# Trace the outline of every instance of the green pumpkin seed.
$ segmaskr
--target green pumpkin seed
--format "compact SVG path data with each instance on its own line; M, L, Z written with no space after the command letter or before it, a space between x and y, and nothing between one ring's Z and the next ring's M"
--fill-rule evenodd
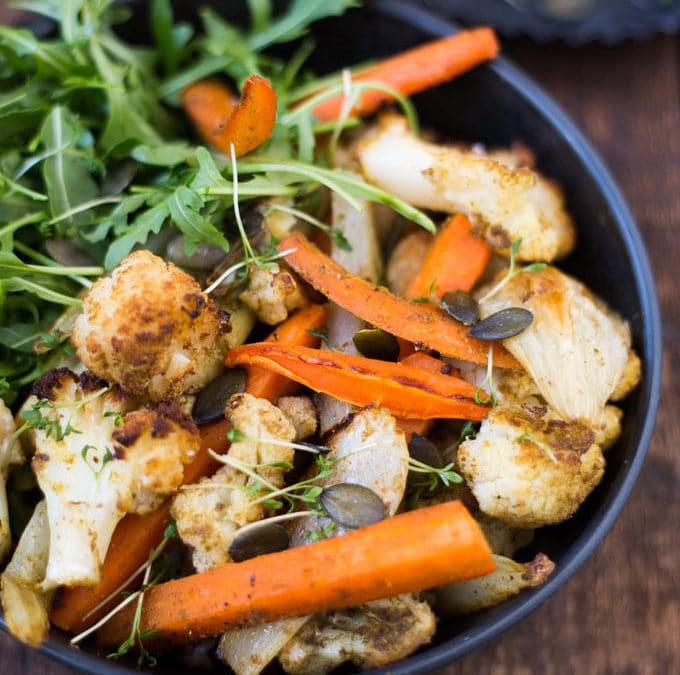
M225 407L230 397L234 394L244 392L247 378L247 372L241 368L230 368L207 385L198 395L193 405L192 416L196 423L200 424L216 420L223 416Z
M395 336L379 328L372 329L363 329L354 334L353 341L358 351L364 356L368 358L378 359L388 361L396 361L399 355L399 344Z
M351 528L358 528L366 526L384 519L386 515L385 505L379 496L371 490L361 485L349 483L339 483L323 489L319 498L321 505L332 520L343 526Z
M228 549L228 553L234 562L240 562L257 556L284 550L288 548L290 541L288 530L278 523L269 523L265 521L256 526L244 528L242 533L237 533Z
M524 308L518 307L513 307L501 310L485 318L468 331L468 335L477 339L488 341L500 340L512 337L524 331L533 321L533 316L532 312Z
M408 444L408 449L410 457L422 463L437 469L443 468L444 464L440 451L434 443L428 439L413 432Z
M446 292L441 299L440 304L450 316L467 326L474 325L479 319L479 307L477 301L467 292L460 290Z

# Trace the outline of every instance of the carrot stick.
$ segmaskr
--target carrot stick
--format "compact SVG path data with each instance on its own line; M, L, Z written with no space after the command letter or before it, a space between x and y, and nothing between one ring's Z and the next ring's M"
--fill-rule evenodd
M157 510L144 515L129 514L122 519L115 530L104 562L101 581L96 586L64 588L54 603L50 617L53 624L67 631L79 632L95 622L121 600L117 590L148 558L150 551L161 541L170 510L170 500L166 500ZM195 459L184 468L184 484L194 483L204 476L213 473L220 465L208 452L209 448L218 453L224 453L228 448L227 434L231 425L224 419L200 426L201 448ZM318 339L307 333L308 329L321 327L325 321L326 307L321 305L310 305L292 315L267 338L278 344L300 344L310 346L318 346ZM257 368L249 368L246 390L250 393L274 402L282 396L292 393L298 385L279 375Z
M409 299L428 297L432 294L439 299L446 293L457 290L470 291L481 277L492 255L492 249L486 241L476 236L474 226L465 215L459 214L447 219L429 249L418 273L409 285L405 295Z
M386 59L364 70L353 77L354 82L364 81L381 83L407 96L415 94L448 81L487 60L494 58L498 52L499 47L495 34L490 28L483 27L460 32L448 37L438 39ZM376 111L382 103L393 100L389 94L375 90L368 90L361 93L352 114L359 115L367 115ZM314 110L314 115L318 120L326 122L338 119L342 108L345 96L339 95L321 102Z
M270 334L266 341L281 345L294 345L306 347L316 347L319 343L319 338L311 334L310 330L320 330L325 324L328 312L327 305L311 304L293 314ZM276 374L266 369L255 366L247 366L248 377L246 390L255 396L275 402L282 397L294 394L299 387L298 383L284 376Z
M177 644L219 634L229 629L294 616L305 615L358 604L403 593L419 591L488 574L494 569L491 551L478 525L459 501L453 501L405 513L336 538L217 567L210 571L167 582L151 588L145 593L140 629L156 633L149 639L156 644ZM135 607L127 607L108 622L98 633L99 641L108 647L120 644L130 633Z
M397 336L428 349L438 351L444 355L486 366L489 352L489 343L469 337L465 326L446 315L435 307L430 307L423 303L412 303L396 296L385 288L375 286L371 283L350 273L321 252L300 233L293 233L280 242L279 251L293 249L285 258L288 264L317 290L334 302L364 320ZM500 345L496 344L493 348L493 364L498 367L519 368L517 361Z
M442 374L449 375L451 367L442 361L426 353L415 351L399 361L404 364L417 367ZM407 441L408 442L414 433L424 437L430 430L434 424L434 419L413 419L401 417L396 417L396 422L397 428L405 432Z
M412 366L348 354L301 347L281 346L263 342L244 345L227 353L226 362L229 366L248 364L258 365L288 377L316 391L322 392L356 405L363 406L374 404L384 406L394 414L402 417L423 419L446 418L481 420L488 414L489 407L475 402L476 387L461 379Z
M240 100L234 96L227 86L217 80L202 80L188 86L182 93L182 106L194 125L198 134L208 143L221 152L229 155L232 142L237 156L241 156L253 150L266 141L271 135L274 127L276 115L277 97L269 81L262 77L253 74L245 82Z

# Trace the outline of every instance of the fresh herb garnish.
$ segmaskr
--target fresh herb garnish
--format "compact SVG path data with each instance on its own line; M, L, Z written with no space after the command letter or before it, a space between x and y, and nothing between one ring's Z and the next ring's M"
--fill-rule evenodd
M547 263L535 262L517 269L516 266L516 257L520 249L523 240L519 238L512 242L510 256L509 267L506 274L501 281L482 297L479 301L481 303L487 300L496 294L507 283L518 274L523 273L536 273L542 271L547 267Z

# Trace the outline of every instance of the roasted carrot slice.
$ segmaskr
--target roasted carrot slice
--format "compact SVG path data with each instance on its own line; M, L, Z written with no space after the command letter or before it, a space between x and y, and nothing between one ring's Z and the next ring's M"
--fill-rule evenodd
M380 598L427 589L488 574L495 569L491 552L479 526L460 502L452 501L398 515L340 537L257 557L243 562L223 565L206 572L167 582L151 588L145 593L140 631L151 631L153 644L177 644L219 634L227 629L359 604ZM120 644L130 634L135 608L127 607L108 622L98 633L99 641L108 647Z
M78 632L93 624L121 599L118 591L147 560L150 552L161 540L169 514L170 500L166 500L160 508L143 516L130 514L121 520L114 532L104 563L101 581L96 586L65 588L57 597L50 616L52 623L65 630ZM190 484L213 472L220 466L208 452L208 448L220 454L228 449L227 433L231 426L224 419L201 426L201 449L192 463L184 467L184 484ZM311 305L292 315L267 338L278 344L299 344L314 346L318 344L318 338L313 337L307 330L320 327L325 323L326 307L321 305ZM274 402L282 396L293 392L297 385L290 380L274 373L251 367L245 390L256 396L266 398Z
M261 76L252 75L245 82L240 100L236 98L226 85L215 79L199 81L187 87L182 94L182 105L202 139L219 151L229 155L233 143L236 156L244 155L258 147L271 136L275 124L277 101L277 97L269 81Z
M270 334L266 341L281 345L293 345L305 347L317 347L320 339L313 332L322 329L326 322L328 311L327 305L311 304L293 314ZM276 374L269 370L254 366L248 366L247 391L255 396L275 402L281 397L290 395L295 393L299 387L298 383L284 376Z
M366 81L380 83L398 91L405 96L415 94L445 82L496 56L499 49L498 41L492 29L484 27L462 31L451 36L435 40L397 55L388 58L364 70L352 78L356 82ZM373 113L385 102L393 100L389 94L375 90L368 90L361 93L353 111L353 115L367 115ZM339 95L321 102L314 110L314 114L317 119L324 122L336 120L340 114L344 101L344 95Z
M475 402L476 387L461 379L401 363L396 363L336 352L300 347L282 346L264 342L245 345L230 351L226 358L227 365L257 365L290 378L316 391L322 392L356 405L363 406L374 404L384 406L397 416L420 419L447 418L482 420L488 413L489 407Z
M350 273L320 251L301 233L292 233L279 244L279 251L292 250L285 258L288 264L317 290L334 302L364 320L410 342L458 359L486 365L489 353L489 343L469 337L465 326L451 318L437 308L421 303L413 303L396 296L384 287L377 287L365 280ZM519 368L517 361L500 345L493 345L493 364L498 367Z
M450 370L450 366L442 361L424 352L418 352L416 351L399 360L402 363L449 376ZM405 432L408 441L414 433L424 437L430 430L434 423L434 419L417 419L398 417L396 419L397 428Z
M470 291L481 277L489 262L492 254L492 249L486 241L476 236L474 226L465 215L459 214L449 218L442 226L426 255L420 270L407 289L406 297L410 299L433 296L439 299L447 292L458 290Z

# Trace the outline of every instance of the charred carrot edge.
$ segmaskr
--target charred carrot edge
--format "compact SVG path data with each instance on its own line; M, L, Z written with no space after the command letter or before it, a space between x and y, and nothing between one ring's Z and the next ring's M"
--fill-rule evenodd
M151 641L157 645L191 641L218 634L232 628L354 605L403 593L419 591L488 574L495 569L491 551L478 525L460 502L453 501L395 516L340 537L257 557L247 561L223 565L207 572L164 583L145 592L140 629L154 632ZM116 615L99 631L98 640L107 647L119 644L129 635L135 607L129 607Z
M320 293L362 319L397 336L428 349L437 351L444 355L483 365L488 363L489 343L469 337L465 326L446 315L437 308L421 303L413 303L396 296L384 287L377 287L365 280L350 273L320 251L302 233L293 233L279 243L279 251L292 250L285 258L287 263ZM499 344L493 346L493 364L498 367L519 368L517 361Z
M257 148L270 137L274 128L276 116L277 97L269 81L261 76L252 75L245 81L240 101L222 82L213 79L200 81L188 86L182 93L182 106L202 139L221 152L229 155L232 142L237 156L241 156Z
M447 418L481 420L488 414L489 407L475 402L476 387L461 379L417 367L342 353L302 347L283 346L262 342L245 345L230 351L226 358L227 365L257 365L286 376L316 391L325 393L355 405L364 406L374 404L384 406L397 416L420 419Z
M353 78L355 82L360 81L378 82L396 90L407 97L448 81L497 55L499 47L494 31L487 26L459 32L454 35L432 41L423 45L388 58L362 71ZM385 102L393 99L382 91L369 90L361 93L353 114L358 115L367 115L376 111ZM314 110L314 114L317 119L324 122L336 120L340 114L344 99L342 94L321 102Z
M465 215L458 214L447 219L436 236L425 257L420 270L407 289L406 296L409 299L429 297L430 293L439 299L447 292L458 290L470 291L481 277L491 259L492 249L486 241L476 236L474 226Z
M450 367L442 361L426 353L416 351L399 360L403 364L417 367L447 375L449 374ZM414 433L424 437L431 429L434 423L433 419L412 419L401 417L397 417L395 421L398 429L404 431L408 442Z
M120 597L115 597L95 611L99 604L111 596L147 559L151 550L161 541L170 508L170 499L156 510L142 516L131 514L124 517L115 530L104 562L101 581L96 586L65 588L57 597L50 616L52 623L66 631L79 632L96 622L112 606L120 602ZM190 484L215 471L220 466L208 452L209 448L220 454L226 452L229 444L226 436L230 426L226 419L200 426L201 448L193 462L185 466L183 483ZM267 338L279 344L301 344L314 347L319 340L306 332L312 328L319 328L325 323L326 307L321 305L310 305L292 315ZM250 368L245 390L256 396L275 401L282 396L293 393L297 384L279 375L261 369Z

